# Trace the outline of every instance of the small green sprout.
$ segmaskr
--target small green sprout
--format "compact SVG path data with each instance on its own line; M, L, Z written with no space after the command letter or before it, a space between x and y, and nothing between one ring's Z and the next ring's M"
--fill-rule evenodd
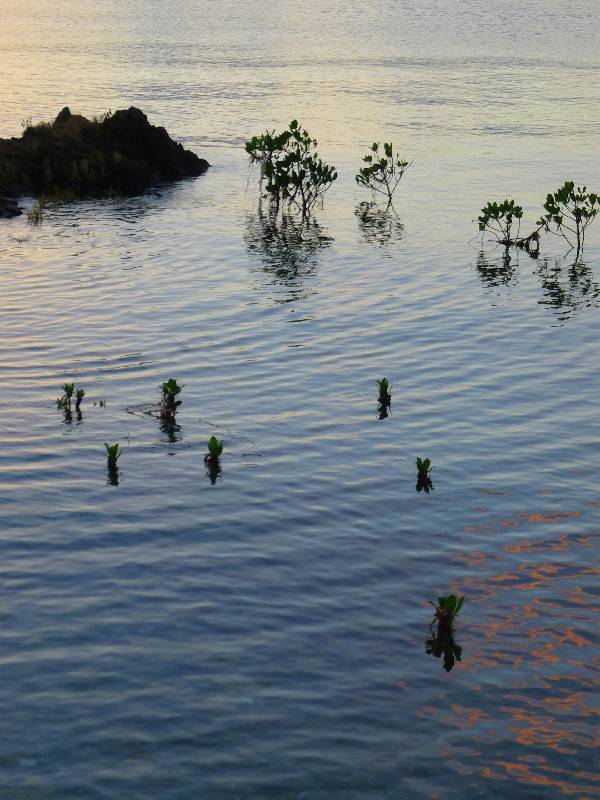
M439 596L437 605L431 601L428 601L435 609L434 621L451 627L455 618L459 613L464 603L464 596L458 597L454 594L446 596Z
M391 400L391 385L386 377L376 381L379 393L379 401L380 403L388 405Z
M416 460L416 464L419 475L425 476L429 474L433 468L431 465L431 459L427 458L423 460L417 457Z
M58 408L70 409L71 405L71 400L73 395L75 383L66 383L62 385L63 393L62 397L57 399L56 403Z
M427 494L434 487L430 476L430 473L433 468L431 464L431 460L427 458L423 460L417 457L416 461L417 471L417 476L416 491L420 492L424 490Z
M79 410L82 401L85 396L85 390L81 389L77 389L76 394L76 409Z
M120 457L121 453L119 442L112 445L105 443L105 447L107 455L107 459L109 467L112 467L116 466L117 459Z
M223 451L223 441L217 439L213 434L208 442L208 455L213 459L218 459L221 455Z
M160 406L160 413L161 417L169 419L174 419L176 411L182 401L175 398L181 393L183 386L178 384L174 377L160 385L162 396L162 400Z

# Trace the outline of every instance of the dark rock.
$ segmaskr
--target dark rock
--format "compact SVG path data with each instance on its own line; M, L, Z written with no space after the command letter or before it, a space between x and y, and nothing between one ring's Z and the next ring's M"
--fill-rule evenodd
M68 199L102 195L130 195L140 193L160 181L172 181L200 175L207 170L209 164L171 139L165 128L152 126L143 112L133 107L93 120L74 114L65 106L53 122L28 127L21 138L0 139L0 191L10 195L28 194Z
M8 198L0 197L0 218L10 218L18 216L22 214L22 210L14 199Z

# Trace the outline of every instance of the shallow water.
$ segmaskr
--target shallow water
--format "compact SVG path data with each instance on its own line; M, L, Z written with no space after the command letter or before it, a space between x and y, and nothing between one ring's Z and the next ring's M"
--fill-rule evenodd
M584 262L575 268L559 240L544 238L539 260L519 252L505 265L499 252L476 236L474 218L487 199L516 196L533 226L543 197L569 177L598 189L599 17L587 2L509 2L483 12L479 3L292 4L128 3L61 0L0 5L0 135L20 135L22 118L51 119L64 104L87 115L134 104L214 165L204 177L127 201L89 202L50 211L38 229L17 218L0 227L0 512L2 516L0 603L0 788L10 800L256 798L319 800L366 798L589 798L597 796L596 683L599 392L600 225L590 229ZM341 172L314 227L298 245L292 222L275 230L258 210L256 188L242 151L245 138L297 116L318 137L321 154ZM391 137L414 162L399 190L397 221L366 208L352 177L367 143ZM451 590L467 595L456 637L463 657L448 673L431 651L428 601ZM177 430L166 432L146 410L171 375L185 385ZM66 379L87 389L81 419L65 420L53 403ZM212 483L202 462L206 440L213 432L226 441L221 472ZM375 380L385 375L393 382L391 416L378 420ZM433 459L433 492L415 492L415 456ZM122 443L117 486L107 481L104 441Z

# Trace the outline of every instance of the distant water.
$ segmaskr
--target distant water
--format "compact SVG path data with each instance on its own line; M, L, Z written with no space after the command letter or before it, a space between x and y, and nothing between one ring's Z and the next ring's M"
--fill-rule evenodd
M502 2L255 3L22 0L0 3L0 136L20 135L22 119L51 119L65 105L85 115L135 105L214 165L205 176L131 200L82 203L51 211L38 229L21 219L0 223L0 796L9 800L359 800L375 798L422 800L586 800L599 796L596 727L600 432L599 393L600 222L590 230L584 262L576 266L558 239L545 238L537 261L520 252L503 264L501 253L475 235L477 212L488 199L515 196L532 228L546 194L570 177L600 191L600 19L595 5L577 0ZM294 116L307 126L341 174L310 232L299 242L292 223L274 229L260 212L242 146L247 136L286 124ZM352 178L367 144L391 138L414 163L399 188L397 220L367 206ZM429 630L429 600L452 590L467 595L456 636L463 659L447 672ZM169 376L185 384L177 429L165 431L147 409ZM82 417L66 420L53 403L66 379L86 388ZM221 472L212 484L203 463L206 441L213 432L226 442ZM415 492L415 457L431 457L433 492ZM392 415L378 420L376 378L392 381ZM117 486L108 481L103 443L122 444Z

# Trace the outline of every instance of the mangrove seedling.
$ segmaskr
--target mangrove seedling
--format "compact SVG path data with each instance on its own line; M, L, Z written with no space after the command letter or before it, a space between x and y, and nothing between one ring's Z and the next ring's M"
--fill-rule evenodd
M383 143L383 156L380 151L381 143L375 141L370 147L370 152L364 156L362 160L366 165L360 169L355 178L358 185L387 197L388 207L392 205L393 195L406 170L412 163L399 156L393 147L393 143Z
M172 378L162 384L161 385L162 398L160 406L160 416L167 419L173 419L179 405L181 405L181 400L176 399L181 392L183 387L177 383L175 379Z
M208 442L208 452L204 458L205 463L218 463L218 462L223 451L223 441L217 439L213 434Z
M76 394L76 410L78 411L80 410L80 406L82 401L85 396L85 390L81 389L77 389Z
M261 192L263 180L266 181L264 198L270 201L273 210L276 215L284 203L288 208L298 210L304 219L308 219L317 203L323 200L323 196L337 178L336 168L327 164L320 159L316 150L317 142L296 120L292 120L287 130L277 134L273 131L257 136L246 142L245 148L250 158L250 163L259 163Z
M417 457L416 461L417 471L417 476L416 491L420 492L424 490L427 494L434 487L430 476L430 473L433 468L431 465L431 460L427 458L423 460Z
M119 443L116 443L112 445L105 443L105 447L107 456L107 483L110 485L117 486L119 482L119 473L117 465L117 461L121 454Z
M496 202L488 202L486 206L481 209L481 213L478 219L478 226L480 231L488 233L495 238L498 242L506 247L512 246L518 238L520 223L523 213L522 207L517 205L514 200L506 199L500 203ZM513 237L513 226L516 220L517 224L517 235Z
M378 399L378 418L382 420L388 417L391 403L391 385L385 377L380 380L377 380L378 392L379 392Z
M478 221L479 230L488 233L500 244L504 246L507 251L512 245L528 251L533 257L537 257L539 250L539 232L542 226L539 222L538 228L527 236L520 236L520 221L523 215L523 208L517 205L513 199L506 199L500 203L496 202L489 202L481 211ZM515 221L517 226L516 234L514 232Z
M432 624L436 623L446 625L451 631L455 619L462 607L464 602L464 596L459 598L452 594L447 596L439 596L437 604L431 601L427 601L434 607L435 612Z
M594 193L587 193L586 187L576 187L572 181L568 181L554 193L549 193L543 206L546 213L538 221L538 225L542 226L546 231L562 236L572 248L576 248L576 260L578 259L584 245L585 235L586 230L596 217L600 207L600 198Z
M116 466L116 463L121 454L120 446L118 442L112 445L105 443L105 447L107 456L107 461L109 466Z
M379 393L379 402L383 404L389 405L391 401L391 385L386 377L376 381Z
M62 389L63 389L63 393L62 397L57 399L57 407L65 409L70 409L71 405L71 400L73 396L74 389L75 383L64 383Z

